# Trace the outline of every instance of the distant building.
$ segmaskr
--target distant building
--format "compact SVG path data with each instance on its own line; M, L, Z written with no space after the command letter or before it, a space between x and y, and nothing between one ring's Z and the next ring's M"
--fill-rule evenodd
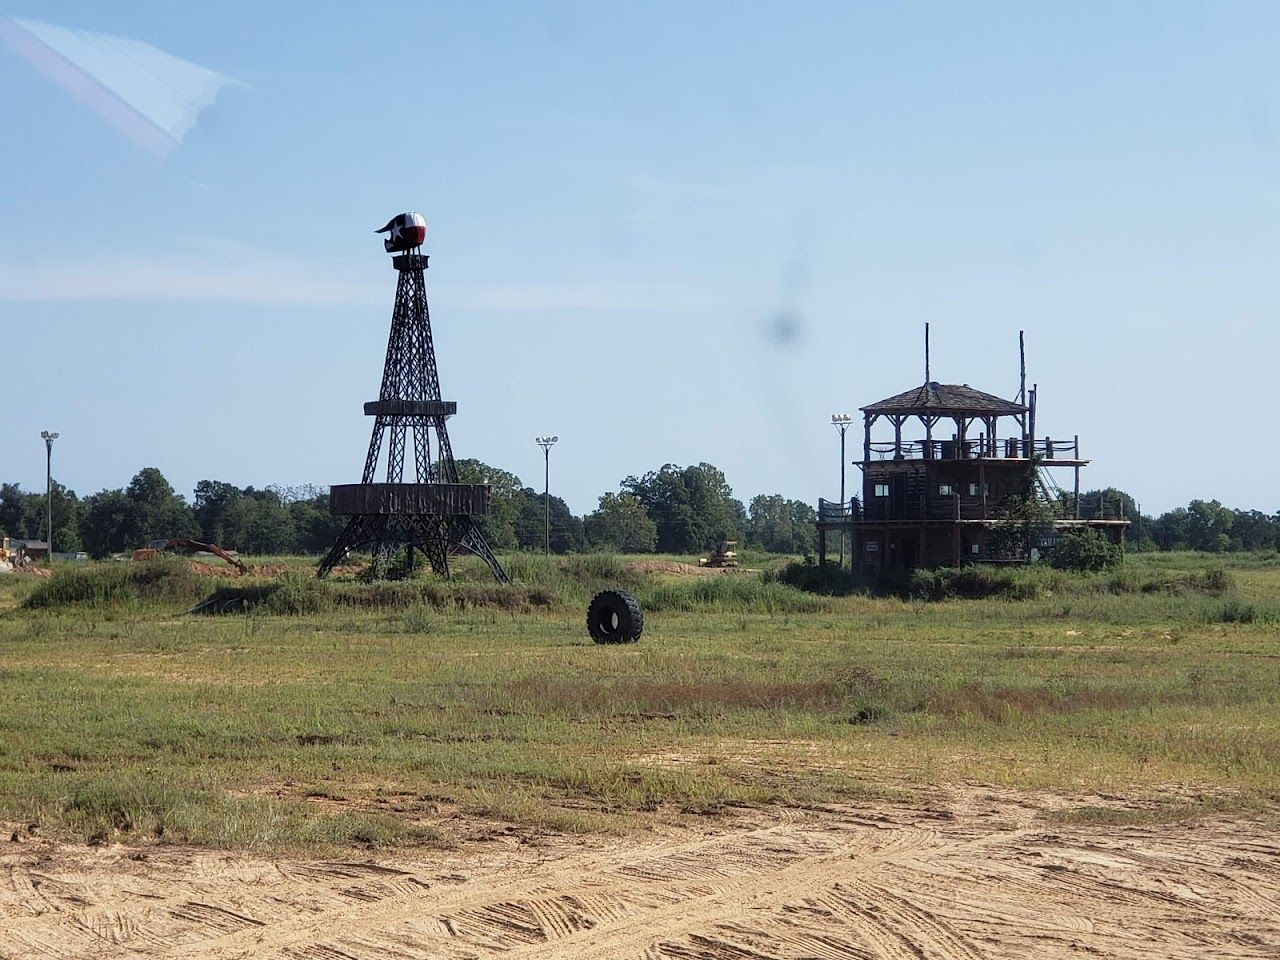
M841 532L852 537L852 570L870 578L921 567L954 566L976 562L1026 562L1044 542L997 556L991 548L1010 527L1009 507L1033 499L1051 508L1050 541L1064 530L1085 527L1102 530L1112 541L1120 544L1129 521L1123 517L1079 519L1079 471L1091 461L1081 458L1078 436L1069 440L1035 439L1035 390L1030 391L1028 403L1010 401L968 386L931 382L862 408L864 423L863 457L855 463L863 472L862 495L843 505L819 501L819 560L826 560L828 534ZM1071 468L1073 475L1072 494L1061 490L1048 471L1053 468ZM914 428L915 436L904 436L904 431Z
M25 558L31 561L49 560L49 546L48 541L9 539L10 548L18 558Z

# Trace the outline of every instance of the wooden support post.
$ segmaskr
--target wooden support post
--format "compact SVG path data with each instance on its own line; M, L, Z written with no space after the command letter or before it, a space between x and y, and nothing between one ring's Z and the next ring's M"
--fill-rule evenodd
M1074 467L1074 519L1080 519L1080 468L1078 462Z
M985 463L980 462L979 467L979 490L982 501L982 519L988 519L988 506L987 487L985 479Z
M901 416L892 416L891 419L894 425L895 437L894 460L903 460L902 445L902 437L901 430L903 422L905 418Z
M871 461L871 447L870 432L876 416L869 413L864 413L864 463Z
M1028 417L1028 439L1026 456L1029 460L1034 456L1036 421L1036 409L1038 385L1033 384L1031 390Z

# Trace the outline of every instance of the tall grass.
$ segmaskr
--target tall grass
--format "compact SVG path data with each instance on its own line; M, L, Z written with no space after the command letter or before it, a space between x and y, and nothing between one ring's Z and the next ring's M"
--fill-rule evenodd
M28 594L23 605L29 609L47 609L63 607L104 608L113 605L136 605L148 602L162 602L178 604L195 602L207 588L207 581L195 573L186 561L175 557L160 556L141 563L132 562L58 565L52 577L42 581Z

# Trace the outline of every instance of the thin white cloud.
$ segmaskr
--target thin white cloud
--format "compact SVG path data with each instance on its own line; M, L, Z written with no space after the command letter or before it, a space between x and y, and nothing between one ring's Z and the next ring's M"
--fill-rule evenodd
M0 262L0 302L205 301L266 304L359 304L387 308L394 295L394 279L389 275L381 282L319 269L314 264L248 248L236 242L208 238L182 245L182 255L83 257L74 271L67 271L65 262L15 258ZM625 282L562 282L495 284L432 283L431 296L452 309L517 313L553 310L613 312L677 313L711 308L725 302L722 294L713 289L687 285Z
M387 290L377 285L339 278L296 263L264 258L222 260L188 258L168 260L137 257L88 260L70 272L57 263L0 263L0 301L19 302L132 301L196 300L288 304L327 303L373 303L387 299Z

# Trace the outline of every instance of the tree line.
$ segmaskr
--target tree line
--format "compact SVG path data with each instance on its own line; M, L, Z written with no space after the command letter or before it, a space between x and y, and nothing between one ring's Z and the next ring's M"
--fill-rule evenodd
M671 464L621 481L618 491L600 495L596 509L580 518L556 495L544 506L543 493L523 484L517 475L473 459L458 461L460 482L491 485L491 513L478 521L495 551L544 548L544 508L550 512L550 549L557 553L602 551L690 554L712 549L719 540L738 540L744 547L785 554L811 554L817 550L816 511L810 504L777 494L756 496L745 504L735 496L723 472L707 462L683 467ZM239 487L222 481L201 480L189 500L176 492L157 468L141 469L124 488L103 490L83 498L59 483L53 483L54 551L83 551L97 558L130 551L153 540L188 536L251 554L320 554L334 542L345 521L330 515L325 487ZM1112 487L1081 494L1081 517L1126 518L1134 522L1126 535L1129 549L1222 551L1280 550L1280 515L1225 507L1217 500L1197 500L1158 516L1141 516L1132 495ZM46 494L0 483L0 533L19 539L44 539ZM1073 513L1075 504L1064 499L1059 510Z
M1194 550L1214 553L1280 550L1280 511L1271 515L1255 509L1238 509L1227 507L1217 500L1192 499L1188 504L1155 516L1141 514L1133 497L1115 487L1081 493L1080 514L1082 518L1129 519L1132 523L1126 534L1127 549L1168 551L1179 550ZM1073 506L1064 496L1063 509Z
M658 470L624 479L618 491L602 495L594 512L577 517L559 496L544 497L514 474L473 459L457 463L460 482L489 484L491 488L491 513L477 520L494 550L543 549L546 536L546 510L549 514L550 549L557 553L592 551L693 553L708 550L720 540L738 540L747 546L778 553L807 554L816 550L815 510L804 502L777 495L759 495L745 505L735 497L722 471L710 464L683 467L667 464ZM248 554L320 554L334 542L346 520L329 514L327 489L319 487L239 487L222 481L203 480L196 484L191 501L177 492L156 467L141 469L124 488L103 490L83 498L56 481L51 485L55 552L85 552L96 558L127 552L154 540L185 537L213 543ZM23 490L15 483L0 484L0 533L19 539L43 540L46 528L46 493Z

